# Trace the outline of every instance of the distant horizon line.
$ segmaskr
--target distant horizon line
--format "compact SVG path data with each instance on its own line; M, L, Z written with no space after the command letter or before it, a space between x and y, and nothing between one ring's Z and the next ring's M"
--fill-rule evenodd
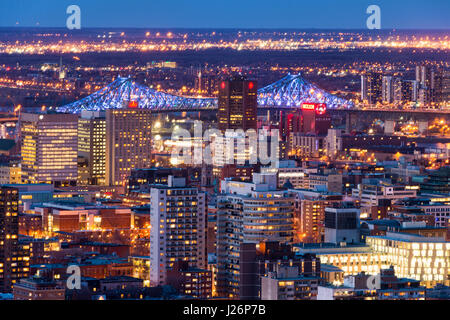
M450 28L445 29L435 28L384 28L372 30L365 28L343 28L303 27L299 28L291 27L84 27L78 30L70 30L65 27L35 26L22 26L0 26L0 29L46 29L65 30L69 32L79 33L85 30L107 29L112 30L275 30L310 31L312 30L317 31L364 31L368 32L389 31L446 31L450 32Z

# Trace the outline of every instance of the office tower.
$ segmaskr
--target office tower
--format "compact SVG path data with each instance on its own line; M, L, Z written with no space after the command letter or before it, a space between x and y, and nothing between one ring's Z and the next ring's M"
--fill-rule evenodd
M78 157L85 161L87 169L87 177L83 178L79 173L79 180L80 184L105 185L105 172L106 150L106 121L105 112L101 111L87 111L83 110L80 118L78 122Z
M382 101L382 81L383 77L382 73L374 72L369 72L361 76L361 100L365 103L372 105Z
M110 109L106 111L106 184L110 186L124 186L133 168L147 168L151 166L151 131L152 119L151 110L147 109L141 109L133 107L119 109Z
M11 292L13 286L21 278L29 277L29 245L19 242L18 236L19 230L18 204L19 200L19 194L17 188L7 187L0 187L0 293Z
M70 114L39 114L23 113L20 120L21 135L22 165L23 181L26 183L52 183L56 186L72 185L76 185L78 171L77 165L78 140L77 136L78 116Z
M331 126L331 118L327 110L326 104L320 103L303 103L301 107L302 117L302 133L312 133L318 135L327 135L328 130Z
M150 239L150 281L151 285L164 285L167 281L168 271L174 267L177 262L186 262L188 268L207 269L206 242L207 223L206 200L206 194L198 191L197 188L186 186L186 182L185 178L177 178L169 176L168 185L155 185L150 191L151 200L150 219L151 226Z
M241 129L245 131L249 129L257 129L257 85L256 81L248 80L244 77L236 77L226 80L220 81L219 86L218 111L218 127L223 133L227 129Z
M243 166L250 160L250 156L258 150L253 150L255 146L246 143L243 151L236 146L238 141L245 141L245 132L250 129L257 130L257 85L256 81L246 79L245 77L240 76L224 80L219 82L218 114L218 127L225 136L215 138L215 152L213 172L216 178L227 177L237 177L236 173L233 169L234 165ZM232 159L228 159L229 156L224 148L230 145L234 145L234 151ZM252 166L248 166L248 172L252 171ZM225 132L228 130L237 130L232 132Z
M293 239L293 203L294 199L287 190L277 190L277 183L276 174L260 174L254 173L252 182L239 182L228 179L221 182L221 193L218 198L217 208L217 292L220 297L235 298L242 297L240 291L241 272L240 259L241 253L245 248L240 246L246 243L257 243L265 241L275 241L283 243L291 243Z
M353 244L360 243L359 222L360 209L356 208L351 202L344 202L342 203L334 203L332 207L325 208L325 243L332 243L336 244L345 243L351 243Z
M383 76L382 81L382 101L389 104L393 102L393 77L391 76Z

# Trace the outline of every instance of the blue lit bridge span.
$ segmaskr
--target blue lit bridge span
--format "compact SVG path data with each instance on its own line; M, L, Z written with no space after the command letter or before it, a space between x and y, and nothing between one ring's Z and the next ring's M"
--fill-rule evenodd
M217 109L217 99L213 98L184 97L165 93L137 83L130 78L118 77L115 81L98 91L82 99L67 105L59 107L57 111L69 113L79 113L83 110L91 110L96 111L121 108L131 102L137 103L138 107L154 110L156 112L170 112L193 111L213 110ZM291 108L300 107L303 102L327 103L329 109L350 109L354 107L352 103L346 100L330 94L304 79L300 74L294 75L289 74L278 81L258 90L258 104L259 108Z

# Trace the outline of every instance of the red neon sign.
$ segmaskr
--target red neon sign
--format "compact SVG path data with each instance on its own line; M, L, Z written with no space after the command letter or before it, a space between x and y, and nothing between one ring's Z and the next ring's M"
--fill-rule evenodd
M316 114L321 115L325 114L327 109L326 104L320 103L322 104L316 104L316 109L315 107Z
M315 114L321 115L325 114L327 109L326 104L322 103L303 103L301 107L302 110L313 110L317 113Z
M303 103L301 107L302 110L315 110L315 106L316 108L315 104L311 103Z
M130 101L128 105L129 108L137 108L138 106L138 102L136 101Z

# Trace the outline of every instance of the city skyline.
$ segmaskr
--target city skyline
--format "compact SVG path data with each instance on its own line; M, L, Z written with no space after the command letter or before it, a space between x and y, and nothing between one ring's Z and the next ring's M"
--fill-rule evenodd
M300 306L286 301L296 300L320 316L323 309L314 301L409 300L450 300L450 24L446 17L450 8L448 1L344 1L190 1L57 1L46 0L0 3L0 300L137 301L148 310L164 311L166 317L270 317ZM336 315L338 302L329 308Z

